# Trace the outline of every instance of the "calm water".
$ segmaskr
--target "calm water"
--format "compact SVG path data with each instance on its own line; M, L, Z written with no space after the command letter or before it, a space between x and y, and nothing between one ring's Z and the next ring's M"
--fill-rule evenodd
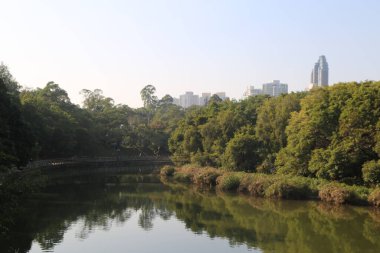
M273 201L199 191L179 185L160 182L159 177L152 175L132 175L121 172L87 174L49 175L49 183L41 192L30 197L27 202L17 208L17 215L12 225L5 234L0 235L0 252L108 252L208 252L283 252L296 253L321 252L325 253L334 252L380 252L380 213L370 208L335 207L316 202Z

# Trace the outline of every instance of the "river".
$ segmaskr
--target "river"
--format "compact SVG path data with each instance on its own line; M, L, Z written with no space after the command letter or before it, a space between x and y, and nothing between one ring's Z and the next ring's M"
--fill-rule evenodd
M18 206L11 223L0 235L0 252L29 252L33 253L42 252L105 252L109 253L116 252L179 252L216 253L231 252L272 252L305 253L380 252L380 211L370 208L346 206L332 206L312 201L277 201L252 198L245 196L198 190L188 186L161 181L157 174L151 174L139 169L133 174L119 169L115 171L111 170L98 171L94 173L47 173L47 184L39 191L29 196Z

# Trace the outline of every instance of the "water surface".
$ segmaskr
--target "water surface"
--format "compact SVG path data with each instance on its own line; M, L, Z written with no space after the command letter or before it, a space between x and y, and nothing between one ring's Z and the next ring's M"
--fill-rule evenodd
M329 206L318 202L290 201L272 201L241 196L201 191L181 185L161 182L157 175L129 174L122 171L112 172L108 170L101 173L73 173L65 175L49 175L48 184L40 193L34 194L18 208L17 216L5 235L0 235L0 252L171 252L317 252L380 252L380 212L369 208Z

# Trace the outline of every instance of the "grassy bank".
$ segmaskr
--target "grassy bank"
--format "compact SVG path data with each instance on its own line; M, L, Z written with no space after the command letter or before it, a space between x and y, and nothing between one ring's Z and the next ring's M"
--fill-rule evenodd
M210 167L201 168L189 165L181 167L165 166L161 169L161 176L167 179L179 182L190 183L202 188L214 188L221 191L237 192L247 194L255 197L259 197L281 199L313 199L336 204L371 205L380 207L380 189L374 189L361 186L355 186L319 179L295 176L275 175L271 175L258 173L230 172Z

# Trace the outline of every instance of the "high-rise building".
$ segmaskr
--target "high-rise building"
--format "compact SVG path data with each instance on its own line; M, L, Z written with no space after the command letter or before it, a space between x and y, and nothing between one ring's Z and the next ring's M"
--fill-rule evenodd
M207 105L209 101L212 96L212 94L208 92L204 93L202 93L202 96L196 95L193 92L190 91L186 92L184 93L186 94L180 95L179 99L177 98L173 98L173 104L179 105L180 106L184 108L187 108L194 105L201 106ZM225 100L230 99L226 96L226 92L218 92L214 94L216 95L223 100Z
M180 106L180 102L179 98L173 98L173 104Z
M263 84L263 89L262 93L268 95L276 97L282 94L287 94L288 92L288 85L284 83L280 83L280 80L273 80L273 82Z
M202 93L202 95L199 99L199 105L202 106L207 105L207 104L211 97L211 93Z
M228 97L226 97L226 93L224 92L217 92L213 95L217 95L220 99L224 100Z
M322 55L321 57L320 55L318 62L316 63L315 64L311 74L311 88L316 87L321 87L328 86L329 69L328 64L324 55Z
M262 89L254 89L256 88L252 85L248 86L246 90L243 94L244 97L254 96L263 94L263 93Z
M186 92L185 94L181 95L180 94L179 103L181 107L187 108L194 105L199 105L199 96L194 94L193 92Z

